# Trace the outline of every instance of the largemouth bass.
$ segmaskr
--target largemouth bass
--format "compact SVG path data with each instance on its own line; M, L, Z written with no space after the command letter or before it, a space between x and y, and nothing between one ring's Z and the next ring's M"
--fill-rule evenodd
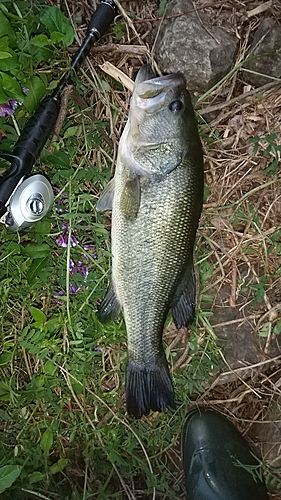
M165 411L168 406L175 407L175 396L162 343L162 335L165 321L170 310L178 329L192 322L195 312L195 279L193 263L193 251L195 236L202 207L203 191L203 162L202 149L191 101L183 75L179 73L156 78L148 64L138 72L132 96L128 120L120 140L115 175L103 192L97 204L97 211L112 210L112 279L110 288L99 309L99 317L102 322L114 318L123 310L127 333L126 398L127 411L130 415L138 418L152 410Z

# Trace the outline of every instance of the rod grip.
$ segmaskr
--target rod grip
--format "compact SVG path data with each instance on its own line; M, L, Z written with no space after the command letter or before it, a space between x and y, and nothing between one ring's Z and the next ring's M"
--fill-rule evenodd
M115 16L117 11L116 6L112 0L105 0L99 4L97 8L90 21L88 28L88 32L94 31L97 35L97 39L98 38L102 37L109 28Z
M26 151L36 159L39 155L45 144L56 122L59 113L60 103L51 97L45 97L33 115L27 122L14 148L13 154L21 156L22 149Z

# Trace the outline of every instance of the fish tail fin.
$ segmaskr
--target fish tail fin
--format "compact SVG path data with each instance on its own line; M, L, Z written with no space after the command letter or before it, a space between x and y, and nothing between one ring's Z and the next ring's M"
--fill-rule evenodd
M140 365L127 358L126 375L126 403L128 414L136 418L140 418L143 414L148 414L150 410L162 412L166 411L167 407L175 408L176 405L173 387L169 372L168 365L164 352L163 355L159 356L155 362L151 364Z

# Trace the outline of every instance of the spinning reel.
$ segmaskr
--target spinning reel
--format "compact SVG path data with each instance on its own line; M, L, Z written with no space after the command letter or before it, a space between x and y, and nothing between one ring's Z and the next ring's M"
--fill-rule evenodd
M108 29L116 14L116 6L113 0L102 0L91 19L84 42L74 56L70 69L64 76L51 96L44 99L34 114L27 122L16 144L12 153L0 153L0 157L10 162L11 166L4 176L0 178L0 220L10 232L28 232L35 223L43 218L52 206L54 196L52 187L48 179L41 174L30 175L34 164L49 137L59 115L62 92L69 81L73 70L78 68L87 55L93 43L99 39Z

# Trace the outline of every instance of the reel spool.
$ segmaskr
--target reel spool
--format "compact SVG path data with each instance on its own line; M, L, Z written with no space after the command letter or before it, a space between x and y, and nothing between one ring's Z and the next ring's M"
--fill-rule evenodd
M7 212L4 223L7 229L11 232L28 232L34 224L43 218L52 206L54 196L51 184L42 174L35 174L24 180L11 196Z

